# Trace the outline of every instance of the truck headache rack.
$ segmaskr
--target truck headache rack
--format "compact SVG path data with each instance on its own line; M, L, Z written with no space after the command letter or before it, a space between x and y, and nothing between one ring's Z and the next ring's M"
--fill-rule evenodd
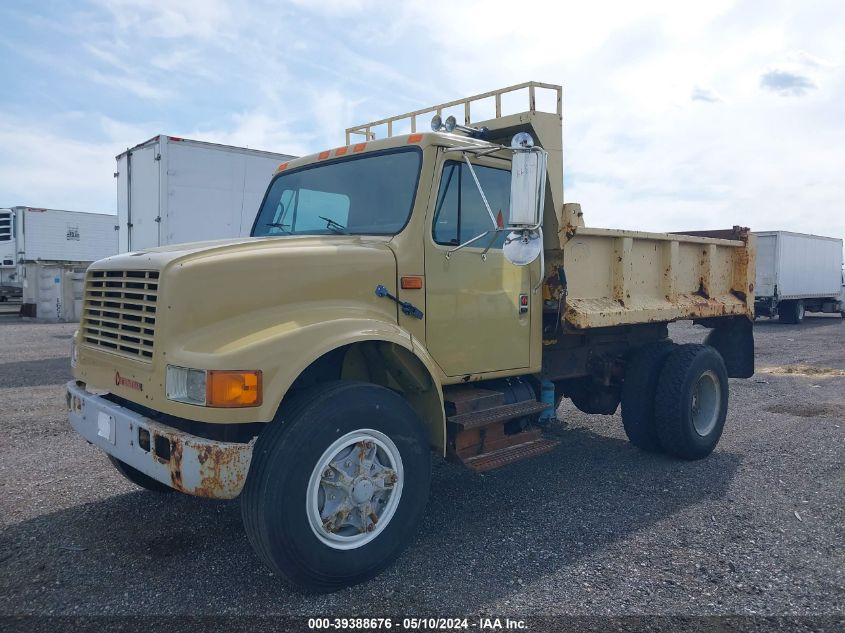
M536 112L536 95L537 89L552 91L556 93L556 112L558 116L562 116L562 86L558 85L530 81L519 84L428 107L410 112L355 126L346 129L346 144L349 145L353 134L364 136L366 141L373 140L377 137L371 129L379 126L386 125L387 133L385 137L389 138L393 136L394 123L401 121L410 120L410 133L415 133L417 129L417 117L426 114L435 114L442 115L444 109L460 106L464 108L464 118L463 125L469 126L473 124L471 109L471 104L475 102L493 99L495 103L495 118L502 118L502 96L509 93L527 89L529 112Z

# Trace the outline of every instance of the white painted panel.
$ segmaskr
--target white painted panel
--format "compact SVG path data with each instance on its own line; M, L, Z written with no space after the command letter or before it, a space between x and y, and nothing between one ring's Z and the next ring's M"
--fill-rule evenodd
M131 224L129 231L129 250L135 251L160 245L159 224L157 220L159 213L160 162L156 160L160 146L156 143L131 150L130 162L128 170L131 190L129 200L129 220Z
M128 215L129 210L128 189L128 183L129 179L127 154L125 153L116 157L116 171L117 175L116 180L117 192L116 196L118 235L118 252L123 253L129 251L129 231L128 224L129 220Z
M16 207L16 221L18 225L18 250L23 252L23 258L27 261L44 260L55 261L92 262L115 254L117 250L116 216L112 215L48 209L35 209L27 207Z
M841 239L782 231L754 233L757 237L757 263L755 296L773 296L776 288L779 299L822 297L834 297L839 294L842 282L843 243Z
M291 156L192 141L171 141L167 143L166 153L167 207L162 243L171 244L216 239L223 239L249 235L253 222L272 176L280 163L289 160Z
M778 283L778 293L781 298L808 296L836 296L840 292L842 263L842 240L833 239L785 232L781 232L780 237Z
M27 282L24 288L23 303L31 303L36 305L36 317L56 321L64 319L64 308L62 288L62 268L59 266L39 264L27 264L26 269Z
M245 157L241 154L183 142L169 142L167 153L168 211L164 243L173 244L239 236L240 216L245 164Z
M771 234L757 235L756 272L755 297L769 297L774 295L775 286L777 282L777 235L773 233Z

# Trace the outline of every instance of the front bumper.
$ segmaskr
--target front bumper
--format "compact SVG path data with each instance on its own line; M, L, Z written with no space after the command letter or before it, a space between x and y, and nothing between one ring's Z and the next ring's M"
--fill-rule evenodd
M192 435L160 423L87 391L83 384L71 380L67 385L67 399L70 423L81 436L115 458L156 480L179 491L196 496L231 500L239 495L245 482L251 460L255 439L247 443L220 442Z

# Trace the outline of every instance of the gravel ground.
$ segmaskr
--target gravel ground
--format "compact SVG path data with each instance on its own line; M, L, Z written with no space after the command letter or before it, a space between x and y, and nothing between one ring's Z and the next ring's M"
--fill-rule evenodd
M261 566L244 539L238 502L219 502L145 492L124 480L100 453L74 434L65 420L62 385L69 377L67 356L74 325L24 323L8 316L0 321L0 400L3 410L0 474L0 614L216 614L409 615L670 614L844 615L845 611L845 465L845 325L839 317L808 317L800 327L761 320L755 327L758 373L750 380L731 380L731 404L725 432L715 453L701 462L682 462L637 451L625 439L619 417L587 416L565 402L561 409L560 447L552 453L480 476L435 459L431 501L416 540L392 567L373 581L328 595L304 595L292 590ZM675 325L671 335L679 342L702 340L705 331L690 325Z

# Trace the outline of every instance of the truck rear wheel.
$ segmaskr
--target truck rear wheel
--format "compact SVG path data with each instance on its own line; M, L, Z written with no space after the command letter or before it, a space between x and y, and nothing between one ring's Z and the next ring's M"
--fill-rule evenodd
M687 344L676 347L668 356L659 376L655 404L655 427L660 445L666 453L684 459L694 460L703 458L711 453L720 439L726 418L728 399L728 378L724 362L718 352L709 346L697 344Z
M280 409L279 415L258 438L241 500L244 526L252 547L269 568L296 586L305 590L328 591L366 580L375 575L395 559L411 539L422 516L428 498L431 464L427 437L418 416L402 397L383 387L366 383L332 382L310 389Z
M780 303L777 308L779 320L784 323L791 324L799 324L804 320L805 310L804 302L801 300L797 300L793 301L785 301Z
M627 364L622 387L622 416L624 429L629 440L635 446L648 452L657 452L661 450L654 423L655 400L659 375L666 358L675 346L668 340L646 345L636 350Z
M174 489L154 479L108 454L108 458L115 468L128 480L139 487L152 491L162 493L169 493Z

